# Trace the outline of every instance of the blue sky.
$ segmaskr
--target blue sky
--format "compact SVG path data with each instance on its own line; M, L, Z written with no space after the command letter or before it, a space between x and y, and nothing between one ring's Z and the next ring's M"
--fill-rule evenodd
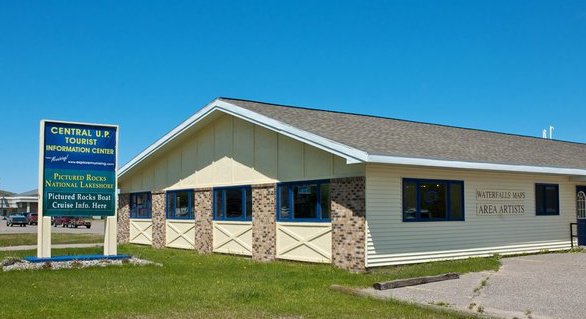
M224 96L383 116L535 136L551 124L555 127L554 138L586 143L586 1L576 1L193 1L0 1L0 189L22 192L37 187L39 120L50 119L120 124L119 162L124 163L217 96Z

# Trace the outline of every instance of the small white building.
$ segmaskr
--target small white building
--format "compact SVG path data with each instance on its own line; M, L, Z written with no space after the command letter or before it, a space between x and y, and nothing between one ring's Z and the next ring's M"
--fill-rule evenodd
M360 271L369 267L481 256L567 249L571 245L569 224L576 221L576 194L586 186L586 144L575 143L355 114L342 113L218 97L122 167L119 172L119 242L245 255L257 260L285 259L329 263L345 269Z
M0 216L6 216L12 213L22 213L37 212L38 208L38 193L37 189L35 189L30 191L18 194L12 193L10 192L0 191Z

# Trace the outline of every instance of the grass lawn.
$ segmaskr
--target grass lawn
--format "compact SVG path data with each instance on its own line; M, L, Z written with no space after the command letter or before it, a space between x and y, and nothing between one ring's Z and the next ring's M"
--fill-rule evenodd
M64 233L52 233L51 238L52 244L89 243L102 243L104 239L103 235L97 234L86 234ZM16 233L14 234L0 234L0 247L26 245L37 245L37 233Z
M0 318L250 318L464 318L461 314L444 311L439 311L393 301L381 301L342 294L328 289L331 284L359 287L366 287L377 281L454 272L460 273L498 268L501 262L496 258L473 259L384 268L365 274L352 274L329 266L280 261L269 263L257 263L248 258L215 254L211 255L199 255L193 251L169 249L156 250L149 247L126 245L119 248L119 253L126 253L160 263L165 266L131 266L85 269L0 272L0 290L4 297L0 299ZM54 250L52 255L101 253L101 248ZM34 255L33 251L20 252L0 252L0 257Z

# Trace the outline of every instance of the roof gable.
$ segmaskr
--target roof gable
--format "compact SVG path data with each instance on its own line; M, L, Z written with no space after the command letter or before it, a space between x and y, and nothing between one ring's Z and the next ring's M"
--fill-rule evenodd
M368 154L362 151L300 129L290 125L249 110L225 101L221 99L215 99L188 119L151 145L119 169L118 174L119 178L121 178L140 164L149 157L157 153L161 150L169 143L178 138L201 123L208 124L205 120L216 112L220 112L231 115L252 123L292 138L346 159L348 163L355 163L366 162L368 158Z

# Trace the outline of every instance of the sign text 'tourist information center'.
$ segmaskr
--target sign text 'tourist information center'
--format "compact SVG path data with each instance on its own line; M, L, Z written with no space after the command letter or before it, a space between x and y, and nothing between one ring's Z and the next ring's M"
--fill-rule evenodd
M117 126L109 126L48 121L44 121L43 168L42 176L43 216L115 216L115 211L116 192Z

